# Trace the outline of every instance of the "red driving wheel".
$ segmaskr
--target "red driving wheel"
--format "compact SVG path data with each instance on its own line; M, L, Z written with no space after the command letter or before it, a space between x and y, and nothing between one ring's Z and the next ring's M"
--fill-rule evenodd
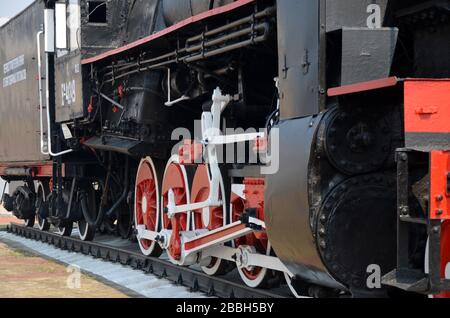
M158 232L160 219L159 214L159 190L156 170L153 162L151 158L147 157L141 161L137 173L135 189L135 223L136 227L140 226L144 226L146 230ZM152 256L156 257L160 256L162 251L160 247L156 242L144 239L138 240L140 248L143 254L147 256Z
M206 229L210 231L217 229L226 225L226 215L225 200L223 200L225 191L224 188L223 180L220 180L219 193L219 198L224 201L222 206L216 207L208 207L193 211L194 223L195 229ZM210 183L210 177L209 170L207 165L199 165L196 172L193 183L191 199L191 203L198 203L205 202L209 198L211 186ZM221 275L225 273L227 269L227 262L213 257L210 264L201 268L207 274L211 276Z
M188 175L185 166L180 165L178 156L173 156L169 161L164 174L162 189L162 206L163 210L168 206L169 200L169 192L172 191L174 195L175 203L177 206L189 204L190 196ZM180 236L180 232L187 231L189 230L190 216L189 212L184 213L178 213L170 219L166 213L163 214L163 229L168 230L172 230L168 250L169 257L176 262L181 260L182 244Z

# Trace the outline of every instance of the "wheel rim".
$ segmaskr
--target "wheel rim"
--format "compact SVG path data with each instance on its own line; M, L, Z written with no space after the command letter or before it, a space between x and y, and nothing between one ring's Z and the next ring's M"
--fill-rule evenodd
M450 221L446 221L442 224L441 233L441 274L440 272L442 278L450 279ZM430 297L434 298L450 298L450 292L444 292ZM428 258L429 252L429 248L427 245L426 259L425 263L426 271L427 273L429 270L429 262Z
M134 210L136 227L139 226L144 226L146 230L153 231L157 231L159 226L159 190L156 170L153 162L151 158L147 157L141 161L137 173L135 191L135 205ZM157 248L156 242L143 239L138 241L142 253L147 256L153 255Z
M257 252L261 254L270 255L271 247L266 233L260 233L258 234L252 233L234 240L235 247L244 246L250 246L256 249ZM268 276L269 272L266 268L260 267L253 267L252 269L240 268L238 266L238 271L242 279L247 286L255 288L260 287L265 281ZM236 194L232 194L231 207L232 222L239 221L245 210L245 200Z
M73 228L73 223L71 223L64 226L58 226L56 232L57 235L64 236L70 236L72 232Z
M219 207L209 207L199 210L193 211L194 219L194 229L206 229L211 231L226 225L226 221L225 216L226 212L225 203ZM191 203L200 203L205 201L209 198L210 192L210 175L208 167L205 165L199 165L196 172L193 183L191 199ZM221 266L222 260L216 258L212 258L211 263L207 266L203 266L202 269L206 274L213 276L218 274L221 270ZM223 198L225 193L223 179L220 180L219 194L219 198Z
M47 220L40 217L40 211L43 203L44 204L47 200L47 194L44 187L43 183L39 181L37 184L37 192L36 190L37 195L37 199L36 208L37 206L36 213L36 218L38 222L38 227L41 231L45 231L49 229L49 224Z
M95 184L90 183L86 183L83 188L86 192L86 196L88 212L91 218L96 219L97 215L96 189ZM94 239L97 229L89 225L84 216L83 215L81 220L77 222L79 237L82 241L91 241Z
M162 188L162 201L163 209L168 206L169 198L169 192L173 190L176 206L190 204L190 199L189 182L186 169L184 166L180 165L178 156L173 156L169 161L165 170ZM190 213L179 213L170 219L167 214L164 214L163 219L163 229L172 231L168 249L168 254L172 261L176 263L181 260L182 244L180 234L180 232L189 230L190 219L191 219Z
M87 223L84 221L78 221L77 224L78 226L79 236L82 241L85 241L87 236L88 236L89 227Z
M34 218L32 219L28 219L24 220L24 225L27 227L33 227L35 223L35 219Z

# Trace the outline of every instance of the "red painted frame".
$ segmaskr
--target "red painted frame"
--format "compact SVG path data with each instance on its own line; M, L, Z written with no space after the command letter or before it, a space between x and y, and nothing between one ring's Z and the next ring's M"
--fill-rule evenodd
M358 83L349 85L347 85L328 89L328 97L332 97L350 94L373 90L390 87L396 86L401 80L396 77L390 77L388 78Z
M8 175L7 175L6 171L8 170L6 169L21 168L30 168L32 171L32 177L39 178L45 178L50 177L50 179L53 175L53 165L50 161L50 163L46 162L41 163L23 164L19 166L15 165L0 165L0 176L9 177L13 177ZM64 172L64 167L63 170Z
M405 98L405 133L450 133L450 79L435 80L421 79L407 79L404 84ZM442 150L450 150L448 149L439 149Z
M450 220L450 194L448 191L448 180L450 173L450 151L434 151L431 153L430 176L430 218L434 220Z

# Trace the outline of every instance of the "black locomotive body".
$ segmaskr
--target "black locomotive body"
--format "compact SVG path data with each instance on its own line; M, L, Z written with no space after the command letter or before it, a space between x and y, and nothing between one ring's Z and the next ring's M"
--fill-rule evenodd
M270 287L284 283L284 276L294 293L313 296L334 296L350 293L355 296L383 296L396 294L396 289L368 284L378 268L380 276L400 270L398 241L399 179L396 160L399 149L412 148L406 197L407 217L416 220L430 218L430 149L449 151L448 135L431 140L428 149L419 148L408 138L405 87L408 78L425 78L445 84L450 76L450 1L329 0L169 0L37 1L0 30L0 60L4 67L3 86L0 90L0 174L6 181L24 181L23 186L3 199L5 206L32 227L36 218L42 231L54 226L63 235L71 235L73 224L77 222L81 239L92 240L98 230L136 239L144 255L159 256L164 249L173 263L186 266L200 262L204 271L212 275L224 274L234 262L244 282L253 287ZM425 276L427 226L418 221L407 229L406 268ZM447 288L441 287L404 288L424 294L437 294ZM385 285L406 287L390 276ZM210 131L215 128L230 134L220 135ZM430 115L425 108L419 115Z

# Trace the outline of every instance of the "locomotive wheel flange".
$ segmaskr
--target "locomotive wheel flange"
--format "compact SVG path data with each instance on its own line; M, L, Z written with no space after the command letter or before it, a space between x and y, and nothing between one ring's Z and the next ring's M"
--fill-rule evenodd
M370 265L378 265L384 275L395 267L396 255L396 226L397 222L396 203L396 193L395 178L380 174L371 175L356 177L343 182L332 190L324 201L319 213L316 228L316 243L324 264L332 276L338 281L353 290L367 290L368 269Z
M392 144L391 130L384 119L379 116L368 116L365 113L355 112L350 113L336 106L325 115L322 124L326 126L320 130L321 134L319 138L323 143L322 149L332 165L338 170L347 175L357 175L375 172L385 164L390 155Z

